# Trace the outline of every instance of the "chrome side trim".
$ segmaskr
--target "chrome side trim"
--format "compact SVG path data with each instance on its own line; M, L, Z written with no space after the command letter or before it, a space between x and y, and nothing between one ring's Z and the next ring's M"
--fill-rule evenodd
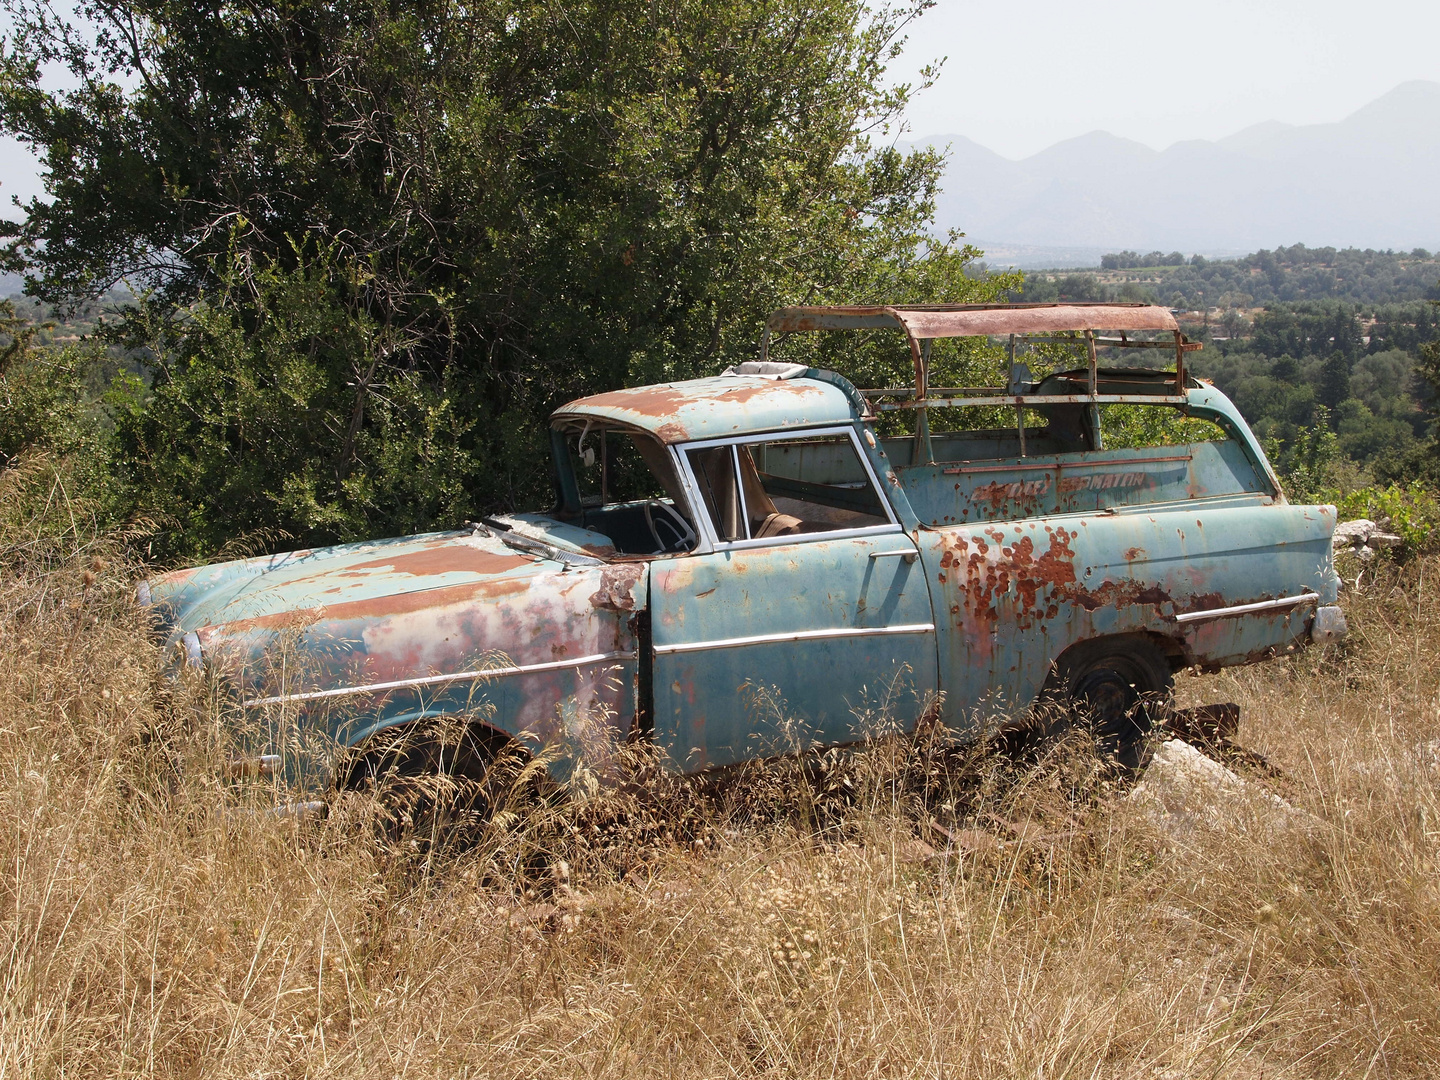
M935 631L934 623L864 628L835 628L760 635L654 646L654 654L662 655L738 647L750 645L851 637L924 633Z
M377 693L390 690L433 685L469 680L476 680L578 668L615 660L632 660L638 658L635 652L611 652L546 663L491 668L378 683L251 699L244 702L243 707L249 707L290 702L304 702L353 695Z
M1250 613L1294 607L1309 603L1318 602L1319 596L1315 593L1307 593L1294 596L1247 604L1179 614L1174 617L1176 622L1181 624Z

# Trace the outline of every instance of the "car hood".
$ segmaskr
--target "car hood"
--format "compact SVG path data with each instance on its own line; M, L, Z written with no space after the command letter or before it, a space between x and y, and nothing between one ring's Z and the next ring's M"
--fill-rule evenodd
M439 533L289 553L180 571L149 581L140 591L166 622L171 639L239 683L247 697L305 696L408 681L438 679L488 666L547 666L582 657L626 651L632 638L626 615L643 604L643 565L609 565L556 552L517 550L492 533L475 531Z

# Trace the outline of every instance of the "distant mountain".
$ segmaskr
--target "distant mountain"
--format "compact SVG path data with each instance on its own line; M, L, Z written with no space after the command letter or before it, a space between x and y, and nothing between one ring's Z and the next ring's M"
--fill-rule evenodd
M1021 161L1011 161L960 135L923 139L919 145L949 146L950 158L936 212L939 227L962 229L997 262L1035 265L1031 259L1005 259L1001 251L1072 249L1079 252L1157 249L1218 254L1295 244L1403 249L1440 247L1440 82L1407 82L1338 123L1300 126L1267 121L1215 142L1196 140L1179 142L1162 151L1100 131L1066 140Z

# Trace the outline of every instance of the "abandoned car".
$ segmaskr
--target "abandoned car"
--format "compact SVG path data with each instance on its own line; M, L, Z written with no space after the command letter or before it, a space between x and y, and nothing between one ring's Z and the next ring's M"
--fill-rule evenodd
M1088 710L1109 750L1132 760L1145 729L1144 701L1167 694L1175 671L1247 664L1345 633L1331 558L1334 507L1290 505L1249 426L1222 392L1186 374L1188 343L1168 309L1139 305L1036 305L788 308L770 315L758 359L709 378L608 392L564 405L550 420L559 502L550 512L499 515L454 531L280 554L173 572L140 586L180 655L215 671L253 727L254 769L310 784L334 775L335 762L439 717L455 719L473 736L453 769L483 769L485 756L513 739L580 748L646 740L674 770L692 773L786 751L756 698L777 691L810 747L856 743L875 714L904 729L928 714L962 736L996 717L1020 717L1045 695ZM802 331L888 329L905 335L914 385L862 391L834 372L774 360L771 346ZM959 336L1010 343L1010 385L986 389L930 387L931 342ZM1137 423L1158 415L1184 436L1106 444L1111 409ZM1033 380L1015 350L1040 358L1047 342L1085 362ZM1166 370L1099 362L1130 347L1166 359ZM989 426L946 425L940 417L978 414ZM411 766L435 768L436 755L411 754Z

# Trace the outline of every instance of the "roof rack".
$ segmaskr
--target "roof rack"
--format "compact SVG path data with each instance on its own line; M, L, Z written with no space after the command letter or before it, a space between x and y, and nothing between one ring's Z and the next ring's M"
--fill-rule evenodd
M761 340L761 362L767 361L773 338L797 332L894 328L905 332L914 368L915 386L861 391L870 411L917 410L917 448L930 460L928 411L932 408L1014 405L1019 423L1022 457L1024 453L1023 407L1044 404L1187 404L1185 354L1202 346L1186 339L1169 308L1136 303L1059 302L1046 304L814 306L781 308L768 317ZM1006 387L930 388L928 371L931 342L941 338L1008 335L1011 366L1010 384ZM1175 350L1172 394L1101 393L1097 347ZM1028 371L1014 363L1017 343L1085 343L1088 355L1088 376L1084 393L1038 394L1028 382ZM1170 332L1174 341L1129 338L1133 331ZM1119 336L1096 336L1106 330Z

